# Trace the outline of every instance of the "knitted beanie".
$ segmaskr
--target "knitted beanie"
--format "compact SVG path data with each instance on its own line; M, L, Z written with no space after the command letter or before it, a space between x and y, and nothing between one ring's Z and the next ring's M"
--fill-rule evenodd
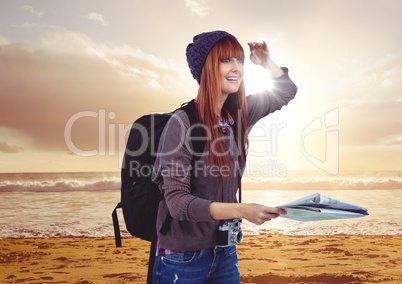
M206 59L210 51L215 44L221 39L225 37L234 37L234 36L224 31L218 31L206 32L196 35L193 39L193 43L191 43L187 46L186 51L187 62L193 76L199 84L200 80L201 72L204 65Z

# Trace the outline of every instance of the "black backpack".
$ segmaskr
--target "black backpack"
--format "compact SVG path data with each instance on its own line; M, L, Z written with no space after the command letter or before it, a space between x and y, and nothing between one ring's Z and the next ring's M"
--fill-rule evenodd
M170 113L144 115L133 123L128 139L122 164L121 177L121 200L114 209L112 215L114 229L116 248L122 245L118 218L117 213L118 208L122 209L123 215L127 230L131 235L151 242L150 258L149 262L148 281L150 280L155 253L155 243L157 234L156 229L156 222L159 203L163 198L157 184L152 181L152 173L161 134L166 124L174 112ZM195 101L194 100L182 105L180 109L186 112L191 126L197 122ZM206 142L199 139L192 139L192 143L195 153L202 153ZM172 218L169 213L164 222L161 231L164 235L170 228ZM202 136L201 129L193 126L191 136ZM197 155L194 155L193 160L197 159Z

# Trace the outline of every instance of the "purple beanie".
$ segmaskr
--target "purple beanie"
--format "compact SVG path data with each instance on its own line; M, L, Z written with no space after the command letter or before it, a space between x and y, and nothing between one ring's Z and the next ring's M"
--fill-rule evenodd
M234 36L224 31L218 31L206 32L197 35L193 38L193 42L188 45L186 50L186 54L188 65L194 78L197 80L198 84L200 83L200 78L202 69L204 65L206 59L210 51L215 44L221 39L225 37L234 37Z

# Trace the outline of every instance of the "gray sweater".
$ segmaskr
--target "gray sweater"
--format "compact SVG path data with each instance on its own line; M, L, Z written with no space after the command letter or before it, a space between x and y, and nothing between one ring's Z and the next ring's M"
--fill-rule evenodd
M229 165L231 169L229 178L222 178L215 167L210 166L208 156L203 156L193 162L192 146L187 132L190 127L190 122L184 111L178 110L165 127L160 140L157 157L154 167L153 180L157 183L165 198L160 202L157 221L158 240L160 247L173 250L198 250L208 248L217 245L217 232L220 222L212 219L209 212L210 203L215 201L232 203L236 202L236 194L238 187L238 178L234 169L244 170L244 163L239 165L237 145L232 131L228 134L222 134L222 138L228 148ZM247 124L249 131L258 120L279 109L293 99L297 91L297 87L288 76L287 68L282 68L286 73L279 78L274 79L274 88L269 91L247 96L248 115ZM173 219L170 229L164 236L159 231L169 211Z

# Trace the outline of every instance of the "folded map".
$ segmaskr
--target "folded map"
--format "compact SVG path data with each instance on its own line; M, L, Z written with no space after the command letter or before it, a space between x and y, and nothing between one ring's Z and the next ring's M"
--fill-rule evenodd
M363 217L369 215L367 209L363 207L343 202L323 195L319 193L316 193L286 204L279 206L287 211L287 215L281 215L281 217L301 221L313 221L326 220L339 219Z

